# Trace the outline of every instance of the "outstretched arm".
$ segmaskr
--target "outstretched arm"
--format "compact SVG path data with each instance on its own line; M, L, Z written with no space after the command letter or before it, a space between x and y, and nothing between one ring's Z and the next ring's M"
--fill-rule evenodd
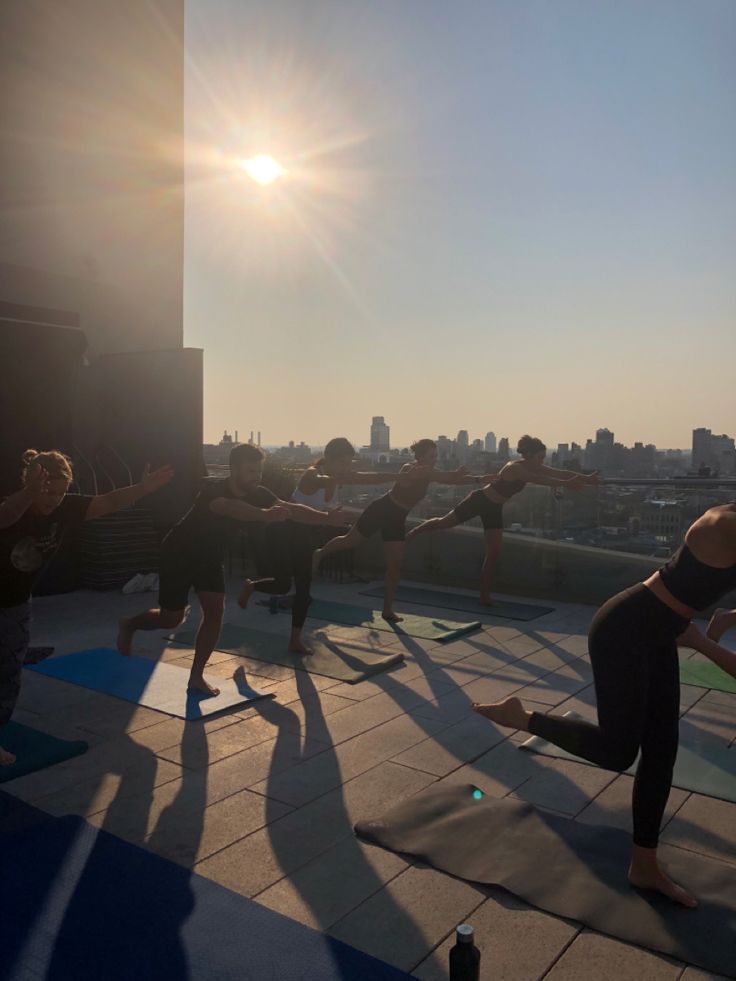
M94 497L90 503L85 516L85 521L112 513L133 504L141 498L156 491L170 481L174 475L173 469L169 466L165 466L155 471L150 471L150 466L146 465L141 481L137 484Z
M730 675L736 678L736 652L731 651L710 639L691 622L685 630L677 639L678 646L691 648L703 654Z
M221 497L213 499L209 505L209 509L217 515L244 522L263 522L268 523L288 520L290 516L287 508L278 502L266 508L257 507L240 500Z
M310 524L335 525L340 526L346 523L340 507L325 511L318 510L302 504L278 500L277 506L286 510L290 519L299 523Z

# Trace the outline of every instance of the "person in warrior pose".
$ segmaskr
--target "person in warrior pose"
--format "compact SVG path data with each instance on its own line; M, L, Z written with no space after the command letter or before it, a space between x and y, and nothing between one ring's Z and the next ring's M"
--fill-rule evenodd
M0 728L10 720L20 692L21 674L28 646L31 617L31 593L35 583L58 549L64 537L85 521L108 514L133 504L142 497L155 491L171 479L173 472L169 466L152 472L146 467L140 483L102 495L90 496L67 493L74 478L72 464L68 457L56 450L40 452L31 448L23 454L22 489L0 502ZM15 756L0 746L0 766L15 763Z
M261 484L264 452L249 444L239 444L230 451L230 475L226 478L208 481L185 516L171 530L162 543L159 576L159 607L119 621L118 648L122 654L129 654L136 630L174 629L182 623L186 614L189 591L194 588L202 609L202 619L195 639L195 653L188 684L188 690L214 696L220 693L204 679L203 672L220 635L225 605L225 559L234 527L241 523L261 521L271 523L292 521L315 523L327 519L325 514L305 506L282 501ZM288 562L288 538L275 539L282 551L278 561Z
M480 582L480 603L489 606L495 605L491 592L502 542L504 503L522 490L527 483L566 488L575 491L600 482L597 474L588 475L544 466L546 447L539 439L526 435L519 440L517 451L523 459L506 464L498 474L478 478L485 486L473 491L444 516L427 520L411 530L407 535L407 542L424 533L449 529L477 517L481 517L485 542L485 553Z
M392 489L386 494L371 503L360 516L351 530L345 535L334 538L325 545L314 552L312 568L316 571L322 558L339 550L356 547L379 531L383 539L386 564L384 599L382 616L388 621L397 622L403 619L394 612L393 603L396 588L399 582L406 535L406 520L410 511L425 497L430 483L453 485L476 483L479 479L468 474L464 468L453 471L440 471L435 469L438 454L436 443L430 439L422 439L411 446L416 461L403 466Z
M641 753L633 788L633 846L628 877L633 886L659 891L685 906L694 907L698 902L685 888L672 881L658 863L657 846L663 813L668 799L678 746L679 682L678 644L696 649L736 678L736 655L705 635L689 621L736 586L736 504L710 508L687 531L684 542L667 563L647 579L607 601L594 616L589 633L589 648L597 701L598 724L526 711L518 698L512 697L495 704L473 706L475 710L496 724L533 733L577 756L610 770L625 771Z
M323 545L341 532L347 533L346 511L333 505L336 489L342 485L372 485L392 482L399 474L352 471L351 466L356 451L345 437L337 437L326 444L323 457L304 472L292 497L293 502L319 511L322 516L319 523L302 526L289 524L268 530L265 544L274 573L273 577L255 580L247 580L239 596L239 606L245 608L253 592L258 591L274 595L287 594L293 579L295 593L292 608L292 627L289 645L289 652L305 655L313 653L304 645L301 635L311 600L312 554L316 547Z

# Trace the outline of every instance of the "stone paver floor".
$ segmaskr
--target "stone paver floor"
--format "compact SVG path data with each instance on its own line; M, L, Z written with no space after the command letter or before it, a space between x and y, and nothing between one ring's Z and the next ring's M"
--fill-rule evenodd
M211 673L228 677L240 666L277 697L208 721L190 723L26 671L16 719L64 737L87 739L91 750L79 758L2 785L4 789L55 815L84 814L93 824L154 851L290 917L338 937L428 981L447 978L447 954L456 924L468 919L476 928L485 978L526 981L536 978L657 981L700 981L713 976L541 912L499 890L478 888L356 841L351 825L441 780L471 780L496 797L511 795L584 821L629 827L631 778L575 763L517 752L523 734L498 729L472 714L470 704L515 692L540 711L572 709L593 717L594 701L586 638L593 607L557 602L554 612L529 623L500 621L449 645L352 628L348 635L405 653L401 667L354 686L287 668L215 653ZM113 644L117 617L155 604L155 594L79 593L36 600L33 643L55 645L58 653ZM666 815L665 840L736 864L736 805L674 789ZM682 697L682 714L717 744L731 745L736 735L736 697L685 686ZM243 614L230 598L226 619L287 635L289 614L272 615L257 605ZM138 636L136 652L188 667L192 653L151 634ZM359 585L316 584L315 596L370 606ZM436 610L411 605L407 611L436 616Z

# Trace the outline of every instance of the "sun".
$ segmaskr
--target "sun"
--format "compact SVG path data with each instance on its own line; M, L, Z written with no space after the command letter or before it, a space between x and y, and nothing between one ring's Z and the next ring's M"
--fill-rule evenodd
M239 164L253 180L262 185L269 185L279 178L285 175L286 171L279 162L269 155L263 154L258 154L250 158L239 161Z

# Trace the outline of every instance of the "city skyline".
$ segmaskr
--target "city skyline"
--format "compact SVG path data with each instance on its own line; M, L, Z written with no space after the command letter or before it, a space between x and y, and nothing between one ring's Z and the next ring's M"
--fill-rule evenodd
M529 3L359 0L243 4L232 0L192 0L187 6L187 160L185 304L185 343L205 350L205 432L212 436L231 424L262 430L274 444L294 436L320 442L341 431L363 438L364 419L377 409L392 421L395 443L465 427L482 436L491 424L499 435L535 434L551 445L580 435L580 417L603 420L627 445L642 437L666 448L687 445L691 429L703 424L721 433L732 429L736 307L733 280L736 240L735 4L673 0ZM265 187L251 180L238 161L270 153L284 166L285 177Z

